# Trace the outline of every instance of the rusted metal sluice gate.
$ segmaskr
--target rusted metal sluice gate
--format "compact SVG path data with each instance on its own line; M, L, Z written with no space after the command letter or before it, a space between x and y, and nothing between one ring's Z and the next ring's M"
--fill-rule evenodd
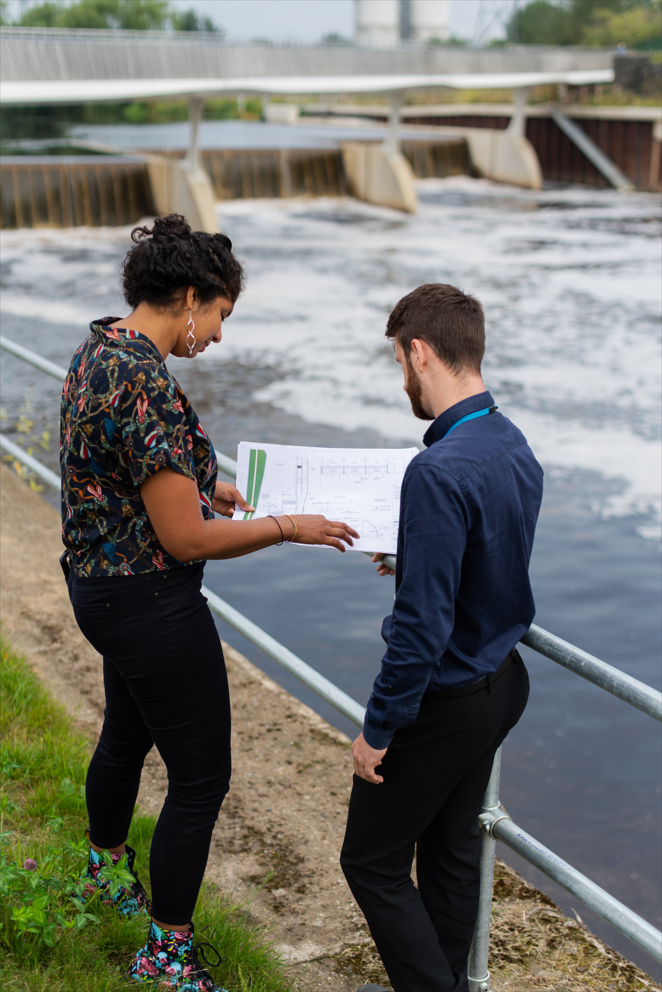
M32 157L28 156L5 157L0 160L0 227L6 229L48 227L102 226L124 226L156 213L146 164L139 156L121 157L98 155ZM340 149L271 149L237 150L201 150L200 155L218 200L267 197L315 196L339 196L350 193ZM402 151L417 178L442 177L472 173L466 142L461 138L437 141L402 141ZM180 153L172 153L167 157L180 157Z
M491 992L488 966L493 883L496 842L500 840L591 909L655 959L662 962L662 933L513 822L499 801L501 753L501 747L496 754L479 821L482 837L479 909L469 961L468 974L469 992ZM533 625L520 641L526 646L657 720L662 722L662 693L543 629ZM202 589L211 610L357 726L362 728L365 711L361 705L204 585ZM17 462L27 467L58 493L61 488L61 478L0 432L0 447ZM67 374L65 369L14 342L0 336L0 349L62 382ZM217 451L219 471L235 479L237 463ZM395 557L389 555L383 560L391 567L395 568Z
M644 191L662 191L662 124L658 111L652 108L567 107L561 105L557 108L562 110L628 178L636 189ZM535 150L544 180L608 187L611 183L561 128L548 107L527 106L524 135ZM461 127L506 130L512 117L497 105L491 113L484 104L474 114L467 108L460 113L450 105L446 114L441 107L428 108L423 105L419 117L415 107L407 107L406 123L430 127ZM386 122L386 117L371 115L371 120Z

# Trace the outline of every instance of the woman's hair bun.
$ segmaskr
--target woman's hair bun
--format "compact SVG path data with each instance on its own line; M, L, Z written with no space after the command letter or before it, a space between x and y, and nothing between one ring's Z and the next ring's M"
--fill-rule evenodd
M151 228L146 226L135 228L131 234L132 241L140 243L150 237L155 241L167 241L174 237L186 239L190 237L193 232L185 216L174 213L163 217L157 217Z
M224 234L193 231L184 216L175 213L155 219L152 226L136 227L131 234L134 245L127 254L122 267L124 297L133 310L143 302L158 307L181 306L181 291L193 286L198 304L205 305L222 296L235 303L243 287L243 272L241 264L232 251L232 242Z
M212 237L215 244L223 248L228 251L232 251L232 243L230 239L225 235L221 233L215 233Z

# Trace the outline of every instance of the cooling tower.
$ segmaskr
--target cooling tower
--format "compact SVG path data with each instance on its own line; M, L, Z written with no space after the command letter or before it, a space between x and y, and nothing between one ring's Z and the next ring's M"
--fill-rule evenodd
M450 0L355 0L355 40L357 44L380 46L396 46L402 41L425 43L432 39L446 40L449 34Z
M446 40L449 35L450 11L450 0L400 0L401 10L401 37L414 42L425 43L432 39Z
M357 44L388 47L398 45L400 41L400 0L355 0L355 40Z

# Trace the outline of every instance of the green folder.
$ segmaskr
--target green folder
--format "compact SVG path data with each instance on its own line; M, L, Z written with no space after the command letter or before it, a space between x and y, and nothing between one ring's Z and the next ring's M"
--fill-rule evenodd
M266 451L259 449L251 449L249 455L249 467L246 499L249 504L256 507L258 502L265 469L267 456ZM244 513L244 520L252 519L254 515L254 511Z

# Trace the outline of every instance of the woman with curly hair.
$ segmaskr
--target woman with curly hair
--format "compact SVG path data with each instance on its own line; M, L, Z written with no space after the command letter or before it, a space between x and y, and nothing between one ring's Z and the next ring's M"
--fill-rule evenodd
M74 355L63 391L61 425L62 510L65 571L76 620L84 635L102 656L106 703L103 728L88 770L86 785L90 847L87 885L128 916L145 910L148 899L134 869L135 853L126 843L145 757L155 744L168 771L168 792L155 829L150 854L152 921L145 946L135 954L128 976L137 983L168 985L179 992L212 992L219 988L201 964L193 943L192 916L207 861L212 831L230 781L230 709L227 679L220 640L201 588L205 560L238 557L288 540L345 549L357 535L348 525L312 515L283 516L237 522L215 519L215 512L231 518L235 505L252 510L233 484L218 482L215 452L189 401L165 365L168 355L193 358L222 339L222 323L232 312L242 289L243 271L226 236L193 231L183 217L173 214L132 232L133 245L123 263L123 292L131 312L127 318L104 317L91 323L91 333ZM111 900L102 870L108 853L115 864L125 853L132 882Z

